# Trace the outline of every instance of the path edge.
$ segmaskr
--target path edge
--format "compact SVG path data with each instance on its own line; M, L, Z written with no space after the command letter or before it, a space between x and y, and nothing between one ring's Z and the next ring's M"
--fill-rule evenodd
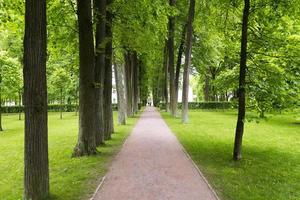
M213 195L216 199L217 200L221 200L216 192L205 177L204 175L198 166L191 157L186 150L179 140L177 136L168 125L167 123L161 114L161 112L157 110L156 110L160 115L166 125L170 130L171 132L178 142L180 146L182 151L186 156L188 159L193 165L200 176L204 181L207 185L209 189L213 194Z
M123 147L124 147L132 133L136 125L140 120L141 119L141 115L143 114L145 110L143 110L145 109L141 110L141 113L138 120L136 122L134 126L129 134L121 146L119 152L115 155L110 164L109 168L103 177L102 177L100 182L93 194L91 198L88 200L95 200L95 198L98 192L99 192L103 185L106 178L107 173L109 172L110 168L112 165L112 164L116 159L119 155Z

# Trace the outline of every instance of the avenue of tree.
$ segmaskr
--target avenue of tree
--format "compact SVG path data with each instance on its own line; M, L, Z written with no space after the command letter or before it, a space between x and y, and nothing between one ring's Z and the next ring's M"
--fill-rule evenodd
M164 102L166 111L173 117L179 117L178 104L179 89L182 89L182 107L181 116L183 124L188 122L190 74L198 74L196 92L199 100L216 102L231 101L237 104L238 114L233 152L233 160L242 159L242 145L246 108L256 110L262 118L268 111L281 111L299 106L300 89L300 33L299 6L296 0L285 1L277 0L223 0L219 1L173 0L147 0L143 1L107 0L26 0L25 4L20 0L6 0L0 3L0 131L5 130L1 122L1 105L5 102L14 102L18 105L24 104L25 122L25 159L24 200L39 200L49 197L48 134L48 126L47 117L49 104L78 105L79 122L78 139L73 151L72 157L87 156L97 154L97 147L110 140L114 130L112 107L112 90L116 89L118 102L118 124L126 125L126 118L136 116L140 105L146 105L151 95L155 107ZM114 76L115 88L112 83Z

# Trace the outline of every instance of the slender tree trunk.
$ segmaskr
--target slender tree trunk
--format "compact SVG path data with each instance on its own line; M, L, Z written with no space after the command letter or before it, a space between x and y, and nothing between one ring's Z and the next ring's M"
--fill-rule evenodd
M60 119L64 118L63 117L63 90L61 87L60 92Z
M93 34L92 19L91 0L77 0L78 13L79 37L79 57L80 61L79 74L79 128L78 141L76 146L74 150L73 156L81 156L95 154L97 153L96 147L95 136L95 121L93 113L95 112L95 99L94 76L94 58L95 60L94 49Z
M18 108L19 114L18 112L19 116L18 119L21 120L22 118L22 90L20 89L18 93L19 98L18 103L19 101L19 110Z
M127 111L127 115L128 117L132 117L133 116L133 112L132 95L133 97L132 80L131 76L132 74L132 66L131 61L132 63L131 55L128 51L125 56L125 79L126 99Z
M113 130L113 126L112 99L112 36L113 38L112 29L112 14L109 10L106 13L106 26L105 30L106 40L107 42L105 48L105 68L104 89L104 116L104 136L105 140L107 140L111 139L111 134L115 131ZM112 0L107 0L107 6L109 6L112 2Z
M25 134L24 157L24 200L39 200L47 198L49 195L49 177L48 144L48 127L47 104L46 65L47 34L46 29L46 0L26 0L24 48L24 67L23 71L24 81L24 93L25 115Z
M105 33L106 11L106 0L94 0L95 10L95 15L97 24L96 25L96 50L95 69L95 73L96 93L96 97L95 120L95 126L96 134L95 132L96 145L98 146L104 143L104 116L103 114L104 106L103 102L104 100L103 96L104 88L105 62Z
M166 112L170 111L169 110L168 107L169 109L169 105L168 98L169 100L168 89L168 64L169 66L168 61L168 43L166 40L164 51L164 83L163 81L164 86L162 87L164 87L163 91L164 95L165 107Z
M177 106L178 98L179 82L180 73L181 65L182 56L184 52L185 39L186 35L187 28L187 24L185 24L182 29L181 39L179 48L178 53L176 68L175 75L175 88L176 108Z
M2 122L2 98L1 93L2 95L1 86L0 88L0 131L3 131ZM0 76L0 85L1 83L1 74Z
M242 27L241 49L240 60L240 64L239 85L239 89L238 94L239 98L238 115L237 124L236 129L234 146L233 157L234 160L240 160L242 157L242 141L244 130L244 122L246 109L245 106L246 102L245 97L245 87L246 85L245 80L246 76L247 58L247 53L248 31L248 21L250 6L250 0L244 0L243 22Z
M189 17L188 19L187 32L186 46L185 59L184 71L183 78L183 85L182 104L182 121L183 123L187 123L188 121L188 103L189 83L189 74L191 62L192 47L193 37L193 25L195 10L195 0L190 0Z
M116 87L117 91L118 107L118 124L121 125L125 125L126 123L126 103L125 98L124 79L124 68L121 64L120 66L115 63L114 65L115 79Z
M138 59L137 54L138 53L134 52L133 57L133 72L132 76L133 76L132 80L133 84L133 108L135 115L138 111L138 99L139 101L138 94L139 94L138 89L138 73L139 63Z
M170 89L170 108L171 116L176 117L177 113L176 101L177 101L175 94L175 83L174 64L174 44L175 26L175 18L174 16L170 16L169 19L169 26L168 45L168 68L170 76L169 75ZM169 2L170 6L174 7L175 5L175 0L170 0Z
M204 91L204 101L206 101L206 102L210 100L210 80L208 75L205 75Z
M76 103L75 101L76 105L76 107L75 110L76 108L75 115L76 116L78 116L79 106L79 83L77 83L76 94L76 98L75 96L76 100L75 98Z

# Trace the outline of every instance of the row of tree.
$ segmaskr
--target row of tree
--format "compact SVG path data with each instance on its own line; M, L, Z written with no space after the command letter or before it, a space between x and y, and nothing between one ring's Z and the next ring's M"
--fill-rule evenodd
M117 52L113 54L113 22L114 14L111 8L112 0L107 0L95 1L92 8L92 1L77 0L76 11L78 17L79 53L79 125L78 140L73 152L73 156L89 156L97 153L97 147L101 145L107 140L111 139L111 135L114 131L112 107L112 67L114 62L114 69L119 102L119 124L126 124L126 116L132 117L138 112L141 92L140 86L142 81L143 71L143 63L135 49L123 47L123 55L124 63L119 64ZM47 98L47 75L46 71L47 51L46 8L46 1L34 0L26 0L25 19L24 54L24 90L25 124L25 199L38 200L45 198L49 195L49 174L48 151ZM66 84L67 76L60 68L56 68L52 76L57 75L58 79L51 79L57 81L59 86ZM64 95L63 88L58 87L59 92L61 99Z
M0 97L11 100L18 99L19 95L24 89L25 120L25 195L27 199L38 199L49 194L49 182L47 140L47 103L52 102L62 102L79 103L79 128L78 141L74 149L74 156L91 155L97 153L97 147L110 138L113 131L111 96L113 73L116 81L119 113L118 119L120 124L126 124L126 116L132 116L137 112L139 101L146 105L150 90L155 105L165 101L167 111L174 117L178 116L177 103L179 87L183 89L183 105L182 120L185 124L188 120L188 102L189 74L198 74L198 94L208 101L239 99L239 110L234 151L234 160L241 159L241 148L246 106L253 107L263 115L266 111L295 107L299 101L299 48L299 7L296 0L285 1L271 0L266 1L256 0L233 1L229 0L216 1L174 0L146 0L142 1L126 0L98 0L94 1L54 0L46 2L45 0L26 0L26 10L22 0L9 1L0 2L0 21ZM24 61L24 85L21 71ZM24 50L22 43L25 23Z

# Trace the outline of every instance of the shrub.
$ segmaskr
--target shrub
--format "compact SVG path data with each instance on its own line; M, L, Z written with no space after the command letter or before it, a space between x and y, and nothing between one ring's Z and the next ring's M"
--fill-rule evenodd
M189 102L188 105L189 109L228 109L233 108L233 106L232 102ZM159 106L160 109L165 109L165 103L160 103ZM181 109L182 107L182 103L178 103L178 109Z

